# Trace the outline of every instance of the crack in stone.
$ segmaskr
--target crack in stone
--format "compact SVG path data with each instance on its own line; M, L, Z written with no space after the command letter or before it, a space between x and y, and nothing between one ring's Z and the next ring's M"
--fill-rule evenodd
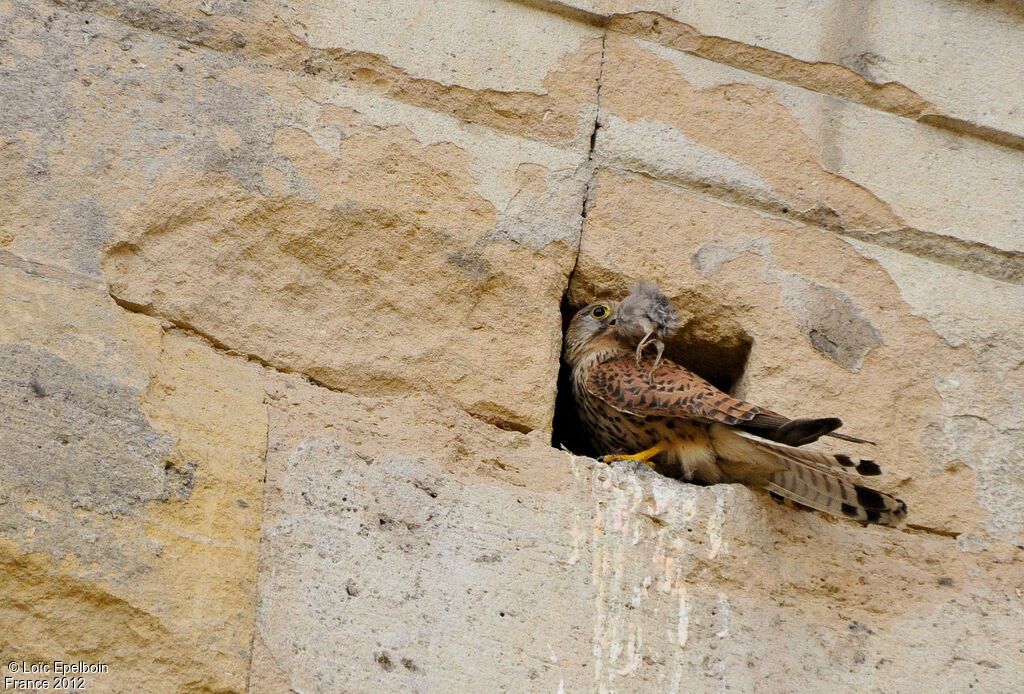
M141 305L121 298L111 293L110 298L120 307L130 312L147 316L172 324L176 330L201 339L213 349L230 357L240 357L253 362L268 370L279 374L300 376L314 386L338 393L359 394L348 390L330 385L300 370L292 369L286 366L277 364L256 354L240 351L185 321L167 317L153 311L151 307ZM444 401L471 417L494 428L504 431L514 431L525 434L531 433L533 429L524 425L497 417L475 413L458 407L457 403L446 400Z
M581 207L579 232L577 237L576 250L573 266L567 278L562 300L563 304L572 284L578 266L579 258L581 253L585 222L591 200L596 171L594 160L598 131L601 126L601 93L606 56L606 33L602 38L601 56L595 95L595 116L589 140L589 149L585 165L589 169L587 182L585 186Z
M301 371L291 369L286 366L276 364L258 355L241 351L236 349L185 321L164 316L154 311L149 307L129 301L110 293L110 298L120 307L130 312L147 316L169 323L179 330L203 340L212 348L229 356L242 357L276 373L287 375L298 375L306 379L313 385L338 393L349 393L344 389L331 386Z
M246 358L276 373L300 376L308 380L310 384L333 392L344 393L348 391L325 384L302 372L280 367L257 355L240 352L198 329L185 321L169 319L154 313L147 307L129 302L110 293L111 299L120 307L130 312L149 316L172 324L174 328L204 341L212 348L229 356ZM955 540L962 533L913 524L908 524L895 530L909 534L926 534ZM504 428L470 413L465 412L479 421L499 429ZM265 451L270 451L269 422ZM266 467L264 467L264 478L266 474Z
M901 530L909 534L922 533L942 537L955 539L961 534L960 532L945 530L911 523L907 523L905 527Z
M594 157L597 141L597 134L601 124L600 99L606 55L606 43L607 33L602 35L601 57L595 94L595 112L593 125L589 141L590 145L586 160L583 166L589 169L587 182L584 188L579 217L579 228L572 267L566 277L565 284L560 303L560 309L563 319L562 329L559 334L559 368L555 383L556 397L556 405L552 423L552 445L555 446L557 436L556 425L559 419L559 400L565 396L561 391L565 386L565 367L561 361L562 341L564 334L568 296L574 280L582 250L582 240L596 172Z
M579 239L580 243L577 244L577 261L579 254L579 249L582 240L584 220L587 216L588 207L590 203L595 171L594 160L598 131L601 126L601 93L606 54L606 33L602 38L602 45L597 84L595 94L595 116L589 140L589 147L586 164L590 168L589 176L584 193L582 206Z
M1003 146L1015 150L1024 151L1024 136L1018 135L987 126L940 114L932 113L925 113L916 119L919 123L940 129L967 136Z
M722 37L702 34L693 27L658 12L646 11L601 14L569 6L557 0L511 0L517 3L562 16L574 21L644 39L719 63L897 115L922 124L979 139L1004 147L1024 151L1024 136L939 113L937 107L906 86L896 82L874 82L855 70L841 64L819 61L805 61L784 53Z
M804 60L770 49L722 37L702 34L693 27L656 12L647 11L601 14L569 6L555 0L510 0L516 3L584 24L648 40L725 65L900 116L919 123L1024 152L1024 136L936 112L936 107L909 88L897 82L876 83L853 69L837 63ZM49 0L53 5L72 11L94 13L131 27L181 41L189 45L229 55L248 45L244 37L234 31L220 30L209 20L185 17L174 12L146 5L121 7L108 0ZM278 64L247 57L248 61L260 66L310 74L326 71L333 80L343 77L322 66L333 59L331 52L308 48L301 66ZM481 94L502 97L510 93L482 89ZM344 57L358 55L358 51L335 51ZM429 80L410 78L415 83L440 84ZM384 60L381 56L365 54L368 59Z

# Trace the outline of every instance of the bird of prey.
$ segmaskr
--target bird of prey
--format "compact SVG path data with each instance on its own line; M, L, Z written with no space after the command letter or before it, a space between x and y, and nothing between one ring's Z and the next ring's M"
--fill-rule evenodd
M649 377L660 364L665 347L664 340L670 338L683 324L678 311L666 295L654 284L646 280L641 280L618 307L616 322L618 332L627 342L636 344L636 362L639 367L644 348L650 343L656 347L656 355Z
M565 333L564 357L571 370L571 381L578 414L596 451L605 454L603 460L657 461L668 468L678 467L684 479L703 484L738 482L761 488L806 507L869 524L896 525L906 516L906 504L893 496L859 484L853 470L860 475L878 475L881 471L874 462L799 447L827 434L862 442L833 432L843 424L838 418L792 419L726 394L690 371L666 359L656 374L649 372L655 360L646 355L638 365L632 341L619 331L620 304L611 300L590 304L576 313Z

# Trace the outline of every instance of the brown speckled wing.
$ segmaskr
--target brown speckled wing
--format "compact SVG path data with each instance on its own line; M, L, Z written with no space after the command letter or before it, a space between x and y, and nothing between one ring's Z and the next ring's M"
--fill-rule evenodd
M690 371L670 361L663 361L648 380L648 374L653 363L653 357L644 359L638 367L632 354L615 358L598 365L591 370L586 383L587 390L619 411L639 416L664 416L735 425L764 421L785 422L785 417L728 395Z

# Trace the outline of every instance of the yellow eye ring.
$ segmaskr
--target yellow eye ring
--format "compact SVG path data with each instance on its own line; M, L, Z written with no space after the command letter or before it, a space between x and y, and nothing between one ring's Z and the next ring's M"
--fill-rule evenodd
M608 316L610 312L609 308L605 305L598 305L593 308L591 312L591 316L598 320L602 320Z

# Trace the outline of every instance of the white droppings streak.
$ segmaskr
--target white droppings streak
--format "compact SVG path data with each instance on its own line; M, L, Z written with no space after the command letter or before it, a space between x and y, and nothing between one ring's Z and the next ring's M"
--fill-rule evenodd
M566 563L572 566L578 563L583 542L582 529L581 509L576 499L576 495L573 495L572 504L572 520L570 529L571 545L572 548ZM581 479L580 471L580 467L575 455L568 453L570 464L570 468L576 483L576 487L579 488Z
M715 635L720 638L724 638L729 635L729 626L731 614L731 607L724 593L718 593L719 610L722 620L722 626L719 632Z
M668 491L667 487L657 484L653 484L651 490L654 503L653 511L652 515L660 516L668 510L676 499L677 495Z
M641 657L642 645L642 627L637 624L630 624L630 635L626 645L625 656L626 663L615 673L620 676L628 676L633 674L640 666L642 661Z
M680 664L677 669L670 688L669 691L670 694L679 694L682 676L682 665Z
M688 639L688 630L689 622L687 600L687 593L685 584L679 581L675 591L679 600L677 631L677 637L680 648L685 647Z
M697 496L689 496L683 503L684 520L690 520L695 517L696 514Z
M708 555L709 559L716 559L720 552L723 544L722 529L724 518L724 501L719 492L715 489L714 494L716 499L714 508L707 524L707 531L709 544Z
M628 532L630 528L630 515L627 500L624 492L620 489L615 488L613 492L615 499L615 505L613 510L614 518L613 516L612 530L617 533L624 534Z

